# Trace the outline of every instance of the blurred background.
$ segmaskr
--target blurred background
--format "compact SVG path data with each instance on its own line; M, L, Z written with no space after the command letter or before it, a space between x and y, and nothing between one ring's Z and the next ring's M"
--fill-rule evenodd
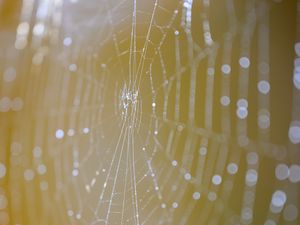
M300 1L294 0L46 0L0 0L0 224L25 225L166 225L299 225L300 186Z

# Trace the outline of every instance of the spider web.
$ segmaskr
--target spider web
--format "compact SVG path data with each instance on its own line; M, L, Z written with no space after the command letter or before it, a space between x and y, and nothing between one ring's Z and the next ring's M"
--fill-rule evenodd
M289 133L286 129L272 136L271 123L276 128L276 120L281 115L272 112L270 93L271 82L270 71L270 8L279 3L264 0L258 1L250 0L237 2L233 0L219 2L207 0L199 1L187 0L179 1L157 0L139 1L135 0L38 1L37 8L36 39L32 38L32 47L36 52L32 63L39 65L41 55L50 54L47 62L49 73L46 82L40 82L39 90L44 90L38 100L38 106L34 112L36 136L34 152L38 152L41 145L45 154L52 158L49 162L38 161L47 165L48 181L40 184L42 191L53 192L57 206L54 221L63 221L67 224L111 225L184 224L260 224L271 225L297 221L299 201L291 197L298 194L297 186L281 184L281 180L292 183L300 182L294 176L284 177L285 166L299 164L298 160L290 161L287 156L298 148L291 137L294 132L290 130L291 143L286 144L286 139L277 138ZM40 23L47 24L46 28L53 31L41 36ZM52 20L43 16L47 8L53 7ZM43 45L55 46L54 50L43 52ZM298 166L288 168L288 173L299 170ZM52 135L46 142L42 137L44 133ZM266 162L272 165L272 169L262 169ZM291 126L298 127L296 115ZM287 114L298 109L284 109ZM268 196L261 197L264 192L269 192ZM28 96L35 95L33 89ZM274 184L265 187L270 181ZM16 42L16 48L21 44Z

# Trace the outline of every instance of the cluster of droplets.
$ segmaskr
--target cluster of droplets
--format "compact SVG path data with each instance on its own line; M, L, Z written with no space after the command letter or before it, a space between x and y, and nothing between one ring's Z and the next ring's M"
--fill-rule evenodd
M119 106L121 110L123 117L127 117L129 113L129 111L133 110L134 111L136 110L138 98L138 91L136 91L128 90L127 86L125 85L120 94L120 97Z

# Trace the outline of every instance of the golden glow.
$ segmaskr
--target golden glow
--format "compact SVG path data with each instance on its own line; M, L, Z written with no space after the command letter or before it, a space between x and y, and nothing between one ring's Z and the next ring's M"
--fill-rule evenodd
M201 0L26 0L20 1L0 0L0 225L27 225L216 225L289 225L300 224L299 206L300 172L300 0Z

